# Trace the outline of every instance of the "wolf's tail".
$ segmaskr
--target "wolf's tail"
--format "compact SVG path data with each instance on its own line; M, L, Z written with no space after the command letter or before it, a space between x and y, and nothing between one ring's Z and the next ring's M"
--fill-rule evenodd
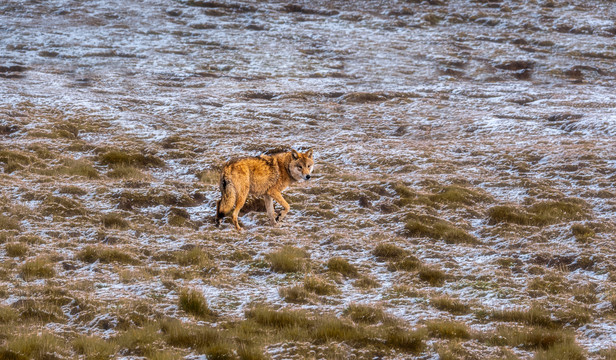
M217 201L216 222L216 226L220 225L221 220L234 208L236 200L236 192L234 187L232 183L224 176L220 179L221 200Z

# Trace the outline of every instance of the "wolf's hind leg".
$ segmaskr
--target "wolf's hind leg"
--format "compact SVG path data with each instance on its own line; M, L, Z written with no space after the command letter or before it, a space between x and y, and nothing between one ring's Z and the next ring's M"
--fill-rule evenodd
M282 196L282 194L278 192L270 194L270 196L277 202L282 206L283 206L283 209L278 216L277 215L276 221L281 222L285 216L286 216L290 209L290 206Z
M274 209L273 198L267 194L263 196L267 214L270 220L270 222L272 226L276 226L277 225L276 216Z
M232 214L232 221L238 231L240 232L243 230L239 224L238 221L238 215L241 209L244 205L246 201L248 193L246 191L245 195L244 193L238 193L236 202L235 207Z

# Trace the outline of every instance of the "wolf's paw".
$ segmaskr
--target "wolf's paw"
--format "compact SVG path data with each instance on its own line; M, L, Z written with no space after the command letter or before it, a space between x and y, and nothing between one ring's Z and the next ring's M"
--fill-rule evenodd
M281 214L279 213L277 213L277 215L275 219L275 223L279 223L282 219L281 218Z

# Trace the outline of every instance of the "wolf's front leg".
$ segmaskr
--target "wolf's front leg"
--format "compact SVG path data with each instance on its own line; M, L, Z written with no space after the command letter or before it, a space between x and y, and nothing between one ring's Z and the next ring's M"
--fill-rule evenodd
M263 197L266 209L267 214L270 220L270 224L273 226L277 226L276 215L274 209L273 198L269 195L265 194Z
M286 216L290 209L289 205L282 196L281 193L277 192L269 195L277 202L282 206L283 206L283 209L279 215L277 216L276 221L281 222L285 216Z

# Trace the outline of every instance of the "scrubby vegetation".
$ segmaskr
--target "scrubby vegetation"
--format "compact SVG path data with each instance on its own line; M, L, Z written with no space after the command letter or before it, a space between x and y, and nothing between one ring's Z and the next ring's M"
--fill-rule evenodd
M616 227L614 84L616 80L614 10L611 2L490 0L368 1L320 1L289 3L238 0L218 1L129 2L115 7L103 2L46 0L1 3L0 130L0 359L298 359L615 359L616 308L614 238ZM284 220L271 227L262 198L250 196L239 218L246 230L238 235L226 220L219 229L213 223L222 165L231 158L290 150L313 148L316 163L310 181L300 181L282 193L292 209Z

